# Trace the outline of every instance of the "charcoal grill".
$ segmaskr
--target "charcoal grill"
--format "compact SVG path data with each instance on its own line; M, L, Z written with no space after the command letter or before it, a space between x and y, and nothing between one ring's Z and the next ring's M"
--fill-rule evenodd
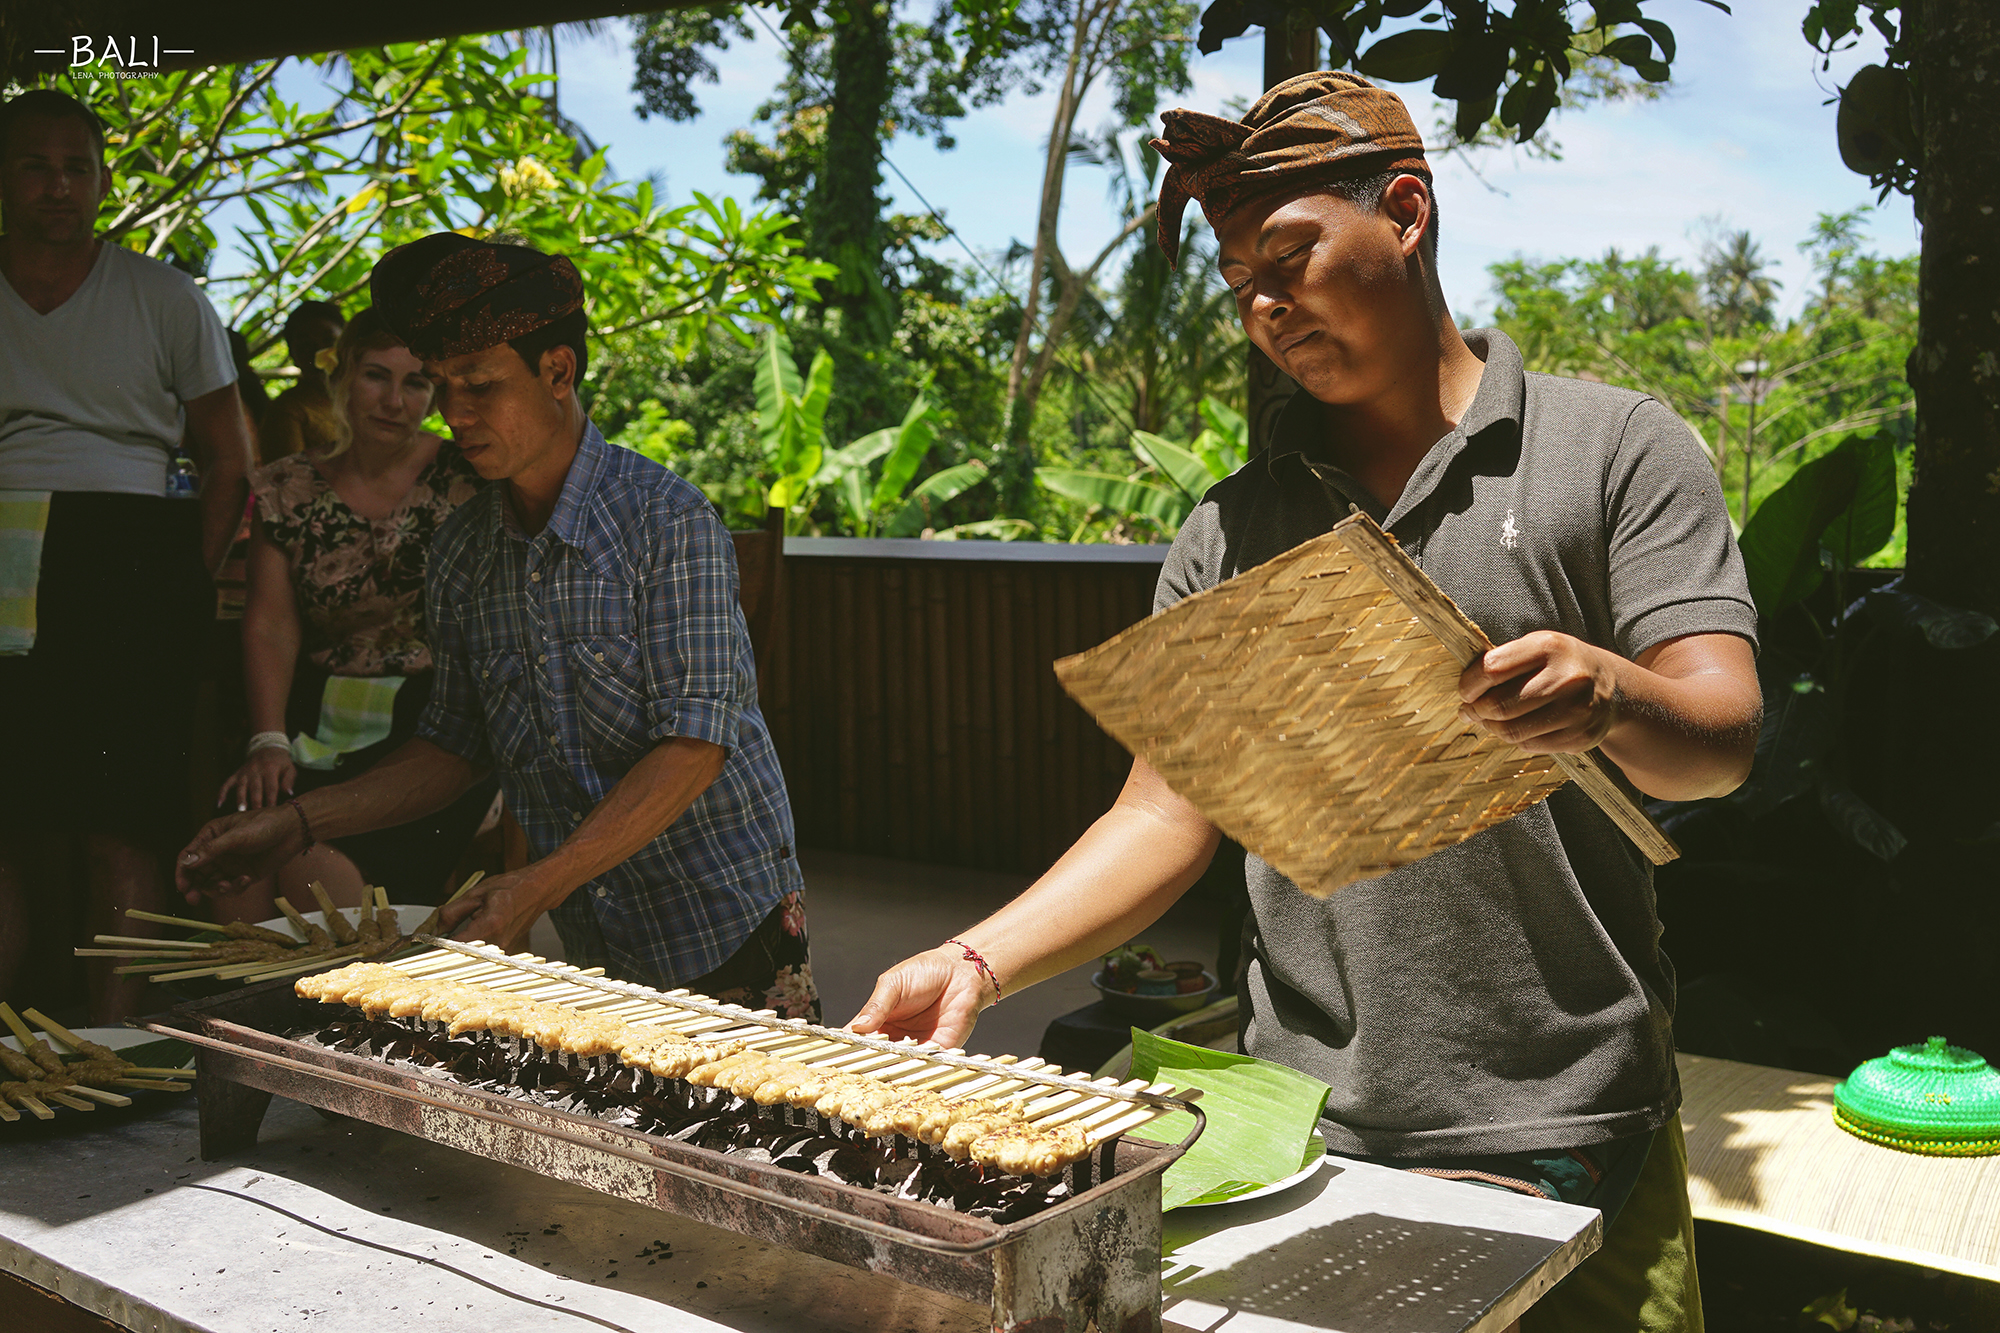
M201 1155L209 1161L253 1146L270 1097L276 1095L457 1148L784 1247L883 1275L991 1308L991 1328L1013 1333L1152 1333L1160 1328L1161 1175L1202 1130L1201 1111L1188 1099L1109 1089L1125 1102L1192 1111L1197 1126L1181 1144L1166 1146L1118 1135L1069 1168L1071 1196L1021 1220L1002 1222L713 1150L461 1083L453 1077L287 1035L325 1023L324 1006L298 997L287 979L181 1005L151 1028L196 1046ZM819 1029L682 992L659 992L600 979L556 963L438 940L439 952L404 964L416 968L502 967L538 986L546 979L706 1013L710 1030L736 1023L802 1030L941 1063L988 1067L1008 1077L1107 1092L1080 1076Z

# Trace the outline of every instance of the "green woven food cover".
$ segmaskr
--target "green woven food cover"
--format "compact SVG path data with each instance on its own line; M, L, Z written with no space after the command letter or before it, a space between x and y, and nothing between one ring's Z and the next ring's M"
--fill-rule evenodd
M1949 1156L2000 1155L2000 1075L1978 1053L1948 1044L1944 1037L1931 1037L1926 1044L1896 1047L1886 1056L1866 1061L1835 1089L1835 1121L1852 1134L1881 1145L1914 1153Z

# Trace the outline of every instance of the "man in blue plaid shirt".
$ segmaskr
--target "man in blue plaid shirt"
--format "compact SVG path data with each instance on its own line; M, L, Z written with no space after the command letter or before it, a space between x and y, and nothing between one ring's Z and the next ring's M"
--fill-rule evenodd
M522 870L486 879L442 913L446 928L465 938L517 942L540 912L552 914L571 962L604 966L614 975L817 1019L792 821L778 761L755 698L755 673L730 538L699 490L651 461L605 443L575 394L585 363L581 280L567 259L441 232L385 255L371 279L375 302L439 385L439 407L465 457L492 484L440 528L427 565L427 607L436 677L417 738L361 777L274 808L215 821L199 834L178 865L183 889L215 893L323 839L405 821L445 805L481 774L494 770L537 859Z

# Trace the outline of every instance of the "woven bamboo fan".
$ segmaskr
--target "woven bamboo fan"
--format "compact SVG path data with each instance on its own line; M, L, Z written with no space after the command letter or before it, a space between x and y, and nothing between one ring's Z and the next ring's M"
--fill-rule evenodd
M1317 538L1055 665L1061 683L1101 725L1227 833L1316 897L1418 860L1518 814L1574 779L1656 865L1675 858L1679 850L1591 755L1531 755L1462 721L1456 684L1463 666L1493 644L1369 517L1358 512Z

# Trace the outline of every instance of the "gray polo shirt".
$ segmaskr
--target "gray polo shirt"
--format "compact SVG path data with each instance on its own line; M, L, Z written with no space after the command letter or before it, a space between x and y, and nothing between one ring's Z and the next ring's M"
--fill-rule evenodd
M1415 864L1314 900L1253 854L1248 859L1246 1050L1321 1077L1332 1086L1323 1129L1333 1150L1409 1158L1587 1145L1659 1127L1679 1106L1672 1040L1674 970L1660 949L1650 864L1585 795L1568 786L1524 814ZM1609 386L1525 372L1518 348L1498 331L1465 335L1486 369L1465 420L1431 449L1391 510L1326 461L1322 405L1301 392L1281 414L1272 448L1211 489L1180 532L1164 565L1154 603L1158 611L1325 532L1356 503L1378 521L1498 644L1540 629L1556 629L1630 658L1671 637L1727 631L1755 641L1756 615L1716 478L1686 424L1653 398Z

